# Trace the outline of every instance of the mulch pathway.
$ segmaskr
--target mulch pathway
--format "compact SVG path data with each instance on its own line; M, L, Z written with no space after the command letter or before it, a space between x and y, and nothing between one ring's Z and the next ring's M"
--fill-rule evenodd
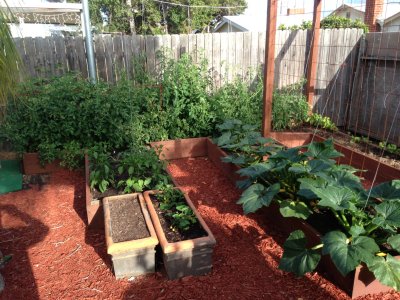
M87 231L85 223L84 178L82 172L74 172L59 170L52 174L50 181L40 189L36 186L31 189L0 196L0 248L4 254L13 253L13 259L1 272L5 278L6 288L0 299L176 299L349 299L344 293L318 274L312 273L302 279L276 269L282 252L280 245L284 238L272 229L261 215L255 214L244 217L241 207L235 203L241 193L205 158L177 160L170 163L169 168L175 179L189 195L214 234L217 241L214 258L214 267L211 274L198 277L188 277L170 282L162 272L127 280L115 280L112 271L111 262L106 252L104 233L100 231ZM365 297L362 299L400 299L400 293L387 293L373 297Z

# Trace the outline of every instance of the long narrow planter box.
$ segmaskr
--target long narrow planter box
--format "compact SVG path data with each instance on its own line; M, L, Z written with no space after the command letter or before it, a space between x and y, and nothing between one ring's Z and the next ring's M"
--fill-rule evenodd
M158 243L158 240L145 203L142 194L138 193L108 197L103 198L104 212L105 234L107 249L107 253L112 257L114 272L117 279L130 277L155 272L155 248ZM121 242L114 242L113 225L117 220L111 219L110 208L110 203L114 203L120 201L127 201L125 200L138 202L146 224L147 229L150 235L148 237L140 239Z
M358 151L335 142L334 146L336 150L342 153L345 157L338 158L337 161L340 164L347 164L364 171L361 176L371 181L374 180L375 174L377 175L375 181L377 184L382 182L400 178L400 170L385 163L379 161ZM271 137L282 143L284 145L288 147L294 147L308 144L312 141L323 142L325 139L317 135L310 133L282 132L272 132Z
M144 197L149 210L160 245L162 250L164 265L169 279L175 279L190 275L201 275L209 273L212 268L212 261L213 249L216 243L216 240L205 222L187 195L184 193L185 198L188 205L193 211L202 227L206 232L208 236L177 242L168 242L165 235L150 196L157 194L157 191L148 191L144 193Z
M48 163L42 166L40 163L39 154L37 153L24 153L23 156L23 168L24 174L29 175L41 174L54 172L58 167L59 169L59 160L57 160L51 163Z

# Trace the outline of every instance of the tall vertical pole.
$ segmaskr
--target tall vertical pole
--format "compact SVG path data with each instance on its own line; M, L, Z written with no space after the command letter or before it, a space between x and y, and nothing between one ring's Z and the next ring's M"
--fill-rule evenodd
M309 106L311 112L313 103L315 88L316 75L318 58L318 51L320 36L320 27L322 0L314 0L313 24L312 25L312 41L309 59L309 65L307 71L307 82L306 89L307 99Z
M264 76L263 81L264 85L263 98L263 112L262 129L262 133L264 137L269 136L271 132L272 110L272 104L274 81L274 68L275 60L274 62L275 50L276 24L277 18L277 0L268 0L267 24L266 33L265 59Z
M91 25L90 21L89 12L88 0L82 0L83 10L83 17L84 23L83 25L85 34L86 50L87 55L88 67L90 81L94 84L95 84L97 80L96 73L96 69L94 56L94 52L92 36L91 31Z

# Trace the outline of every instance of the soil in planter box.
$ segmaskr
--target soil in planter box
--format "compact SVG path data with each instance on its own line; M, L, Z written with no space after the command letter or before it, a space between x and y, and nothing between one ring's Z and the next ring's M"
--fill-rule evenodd
M115 200L109 202L110 213L111 227L111 235L114 242L122 242L132 240L136 240L148 237L150 236L139 202L135 199L136 200L128 199L121 200Z
M159 203L156 196L151 195L150 197L154 206L158 216L167 240L170 243L177 242L185 240L193 239L207 236L207 232L203 228L199 222L192 224L190 228L186 231L182 231L178 229L174 230L172 228L173 223L171 218L166 215L164 211L159 208Z

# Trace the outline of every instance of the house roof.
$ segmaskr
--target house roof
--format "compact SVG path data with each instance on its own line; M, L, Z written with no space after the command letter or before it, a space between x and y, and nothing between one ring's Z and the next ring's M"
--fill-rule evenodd
M388 22L399 16L400 10L400 1L395 2L393 1L394 2L385 3L383 9L382 14L378 17L378 21L383 22ZM365 4L341 4L337 9L333 11L330 15L337 13L339 11L344 10L349 8L352 9L356 10L360 12L365 13L365 8L366 8Z
M214 29L214 33L216 31L226 24L237 28L243 31L258 31L258 32L266 30L266 23L267 19L266 15L248 15L228 16L224 16L221 21ZM285 24L286 26L299 25L304 21L312 20L313 16L312 14L297 14L288 16L284 15L279 15L277 19L277 27L281 24Z

